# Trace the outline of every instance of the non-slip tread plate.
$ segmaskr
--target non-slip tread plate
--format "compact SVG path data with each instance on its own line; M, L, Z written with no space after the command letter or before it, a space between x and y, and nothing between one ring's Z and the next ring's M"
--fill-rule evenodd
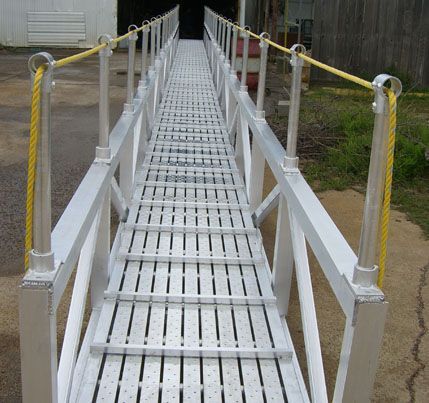
M121 238L119 253L109 283L82 383L79 390L79 401L162 402L196 401L213 402L278 402L286 400L284 380L291 359L278 355L268 358L240 358L240 351L284 351L289 348L272 291L270 275L259 233L253 225L243 184L228 137L202 42L181 40L179 46L142 166L138 168L133 201ZM164 356L102 353L99 346L110 346L121 349L127 346L149 346L184 350L183 356ZM186 356L186 351L221 351L223 347L227 351L238 351L235 356L197 357Z

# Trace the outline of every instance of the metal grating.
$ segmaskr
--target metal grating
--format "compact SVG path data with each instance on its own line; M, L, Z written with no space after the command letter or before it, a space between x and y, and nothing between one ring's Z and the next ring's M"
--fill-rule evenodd
M292 355L276 305L271 286L271 277L258 232L252 222L242 181L239 175L212 81L208 63L202 42L181 40L179 45L169 82L165 90L145 159L137 174L133 204L122 235L122 243L109 285L79 391L79 401L162 402L196 401L241 402L286 401L286 376L290 373Z

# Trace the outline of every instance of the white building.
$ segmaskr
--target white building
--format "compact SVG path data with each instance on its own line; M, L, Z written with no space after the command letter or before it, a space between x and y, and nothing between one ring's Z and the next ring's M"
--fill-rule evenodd
M106 33L116 36L117 28L117 0L0 0L0 45L17 47L36 46L54 46L87 48L96 45L99 35Z

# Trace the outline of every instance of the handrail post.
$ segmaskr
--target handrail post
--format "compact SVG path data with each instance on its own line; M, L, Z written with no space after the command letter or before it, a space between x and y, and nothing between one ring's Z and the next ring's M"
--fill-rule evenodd
M156 45L156 26L154 22L154 17L151 18L150 35L151 39L150 54L150 61L151 59L150 65L150 69L153 70L155 65Z
M367 186L361 231L358 259L354 269L353 278L353 283L365 287L370 287L375 285L377 281L378 267L376 264L376 257L379 229L380 217L386 169L387 141L388 141L389 125L388 99L384 91L384 84L389 81L392 89L398 97L402 89L400 81L396 78L385 74L381 74L376 77L372 83L375 94L375 99L373 105L373 109L375 117Z
M110 58L112 54L113 41L111 35L105 34L100 36L98 40L99 44L107 43L107 46L99 51L99 131L99 141L96 150L96 158L99 159L107 160L111 157L109 144L110 124L110 119L109 104L110 100L109 89Z
M226 40L226 25L227 25L225 21L222 21L222 29L221 46L221 53L223 53L226 58L225 52Z
M226 42L225 61L227 65L230 63L230 54L231 36L231 24L227 24L227 29ZM228 21L231 22L231 20Z
M142 49L141 70L141 74L139 86L140 84L142 87L146 87L147 82L148 58L148 41L149 29L147 25L150 22L146 20L141 24L143 25L142 34Z
M161 19L162 29L161 27L162 32L161 45L161 49L164 49L166 41L166 18L164 15Z
M48 272L54 270L54 257L51 247L51 135L51 92L54 85L53 81L53 67L54 59L49 53L41 52L31 57L29 61L29 68L33 78L39 66L43 64L48 64L40 84L40 136L37 147L38 151L36 174L34 189L34 206L33 219L34 223L33 232L33 248L29 253L29 269L39 272Z
M259 73L257 94L256 113L255 120L265 120L264 102L265 94L266 74L268 53L268 49L269 45L265 41L264 39L269 39L269 33L260 33L260 43L259 45L261 49L260 60L260 68Z
M287 140L286 155L284 159L284 171L290 173L298 173L298 158L296 155L297 146L298 128L300 104L302 68L304 64L303 59L298 56L298 49L300 53L304 53L306 49L302 44L294 44L291 49L291 57L292 75L291 79L290 102L289 115L288 119Z
M160 16L157 17L156 26L156 59L160 57L161 43L161 23Z
M233 35L232 42L232 46L231 65L231 73L232 75L236 75L236 58L237 48L238 34L238 30L235 24L234 25L232 29Z
M249 40L250 36L246 29L247 31L243 32L243 41L242 62L241 80L240 91L242 92L247 92L247 72L248 62Z
M217 15L216 17L215 28L215 40L217 45L219 45L220 39L219 41L220 33L220 19Z
M19 311L22 393L22 402L44 401L57 402L57 347L56 314L52 307L52 287L49 277L45 282L42 273L48 274L55 269L54 257L51 247L51 109L50 96L53 86L53 70L54 58L48 53L42 52L31 56L28 65L33 80L37 69L43 64L47 66L44 72L40 85L40 113L37 167L35 185L33 244L34 249L29 252L29 269L40 276L40 280L23 281L19 291L20 307Z
M133 97L134 99L134 86L135 64L136 42L138 38L138 34L134 31L128 38L128 55L127 78L127 90L126 103L124 109L127 112L132 113L134 110ZM138 28L136 25L130 25L128 28L128 33Z

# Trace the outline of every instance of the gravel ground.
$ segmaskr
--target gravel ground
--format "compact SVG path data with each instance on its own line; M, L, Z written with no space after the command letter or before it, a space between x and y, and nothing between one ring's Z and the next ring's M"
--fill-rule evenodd
M12 53L0 49L0 307L0 402L20 401L20 376L17 287L22 276L26 163L30 96L27 66L29 51ZM391 222L388 268L385 284L385 291L390 305L389 314L373 399L380 402L411 401L429 401L429 371L425 366L429 361L429 346L426 326L429 320L425 304L429 304L426 279L429 259L429 242L424 240L421 229L407 220L404 214L393 211ZM52 118L53 132L53 220L57 220L93 159L97 136L97 94L97 56L82 63L62 69L56 75L56 86L53 96ZM340 309L312 255L311 257L312 273L328 386L331 391L335 380L344 322ZM363 199L362 194L350 190L343 192L326 192L319 195L322 202L354 249L358 246ZM111 96L112 124L119 116L125 96L125 75L115 74L126 66L125 54L116 52L112 59ZM289 323L299 356L304 355L297 294L295 289L292 295ZM271 257L274 243L276 218L274 211L267 219L262 228L267 254ZM69 291L66 296L58 314L59 344L66 315ZM275 97L284 97L283 89L273 92L267 99L271 107L277 103ZM265 186L266 193L273 187L272 175L267 170ZM52 54L57 58L68 52L56 50Z

